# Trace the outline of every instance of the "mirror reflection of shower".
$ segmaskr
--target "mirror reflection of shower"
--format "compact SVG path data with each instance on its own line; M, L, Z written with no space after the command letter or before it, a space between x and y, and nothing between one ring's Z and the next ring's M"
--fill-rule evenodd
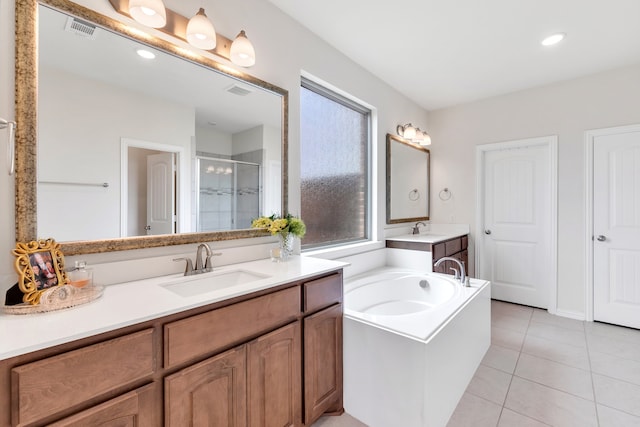
M259 163L218 158L199 155L196 159L197 183L196 211L197 231L212 231L242 229L250 228L251 221L260 216L263 201L261 175L261 167Z

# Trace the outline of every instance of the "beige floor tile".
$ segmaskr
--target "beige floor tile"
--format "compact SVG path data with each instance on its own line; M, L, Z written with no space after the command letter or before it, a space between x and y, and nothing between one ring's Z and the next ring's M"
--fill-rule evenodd
M640 344L616 337L596 334L587 334L588 350L608 354L615 355L619 357L639 361L640 363Z
M491 345L484 357L481 363L487 366L498 369L511 374L514 372L519 355L518 351L496 345Z
M523 353L520 357L514 374L518 376L549 387L581 397L588 400L594 400L591 373L587 371L545 359L540 358Z
M498 313L509 316L516 317L524 318L528 320L532 316L533 308L505 302L500 301L492 300L491 308L493 313Z
M549 425L517 413L509 409L504 408L501 414L499 422L497 427L545 427Z
M640 330L597 322L585 322L585 330L587 334L598 335L602 335L635 343L640 343Z
M530 321L528 317L514 316L507 314L494 311L491 315L491 322L492 326L517 332L522 333L526 333Z
M635 416L598 404L597 407L599 422L599 427L640 427L640 417Z
M594 402L589 401L564 392L560 391L514 376L505 403L505 407L526 416L554 426L578 426L582 427L597 426L597 420Z
M582 347L586 347L586 339L584 331L577 331L568 329L550 324L531 321L526 334L566 344Z
M480 365L476 371L467 388L466 392L483 398L499 405L503 405L511 381L512 375L491 367Z
M527 335L522 348L522 352L528 354L547 359L585 370L590 369L588 350L584 347L578 347L571 345L548 340L544 338L540 338L532 335Z
M532 316L531 321L548 324L564 328L582 332L585 330L584 321L577 320L559 316L550 314L546 310L534 309Z
M317 420L311 427L367 427L366 425L350 415L345 413L340 416L324 416Z
M640 386L593 373L593 383L595 392L596 402L603 405L623 411L635 416L640 416Z
M471 394L465 393L458 404L446 427L496 427L501 411L501 406Z
M592 351L590 352L591 368L592 372L640 385L640 361L625 359L618 356Z
M509 348L515 350L520 351L524 340L525 334L497 327L492 327L491 332L491 343L502 347Z

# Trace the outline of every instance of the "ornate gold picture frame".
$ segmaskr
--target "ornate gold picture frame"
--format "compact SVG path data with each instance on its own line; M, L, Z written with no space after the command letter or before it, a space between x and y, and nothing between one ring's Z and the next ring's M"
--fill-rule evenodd
M18 277L18 285L20 289L24 294L23 301L32 305L39 304L42 293L51 288L67 284L68 280L64 268L64 257L60 245L52 239L47 239L22 243L18 242L12 253L16 256L15 267Z

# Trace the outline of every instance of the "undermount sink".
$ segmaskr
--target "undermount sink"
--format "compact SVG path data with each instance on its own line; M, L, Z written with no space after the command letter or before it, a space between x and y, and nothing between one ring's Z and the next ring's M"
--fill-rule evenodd
M160 285L170 291L184 297L188 297L239 285L271 277L270 276L246 270L239 269L239 270L206 273L198 275L186 276L168 283Z

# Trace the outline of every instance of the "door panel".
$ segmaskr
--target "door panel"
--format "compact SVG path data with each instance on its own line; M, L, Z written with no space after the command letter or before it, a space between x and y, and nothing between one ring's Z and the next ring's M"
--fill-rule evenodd
M147 156L147 223L148 227L147 234L157 235L162 234L171 234L175 232L175 220L174 216L175 198L175 176L174 153L165 153L157 154Z
M492 281L492 298L543 308L548 308L552 278L550 215L551 184L548 145L528 145L525 140L521 146L484 151L482 162L483 176L484 229L480 237L479 272L477 276Z
M616 133L605 134L594 137L593 144L594 171L593 180L594 257L593 264L594 290L594 319L622 325L640 328L640 131L627 131L621 130Z

